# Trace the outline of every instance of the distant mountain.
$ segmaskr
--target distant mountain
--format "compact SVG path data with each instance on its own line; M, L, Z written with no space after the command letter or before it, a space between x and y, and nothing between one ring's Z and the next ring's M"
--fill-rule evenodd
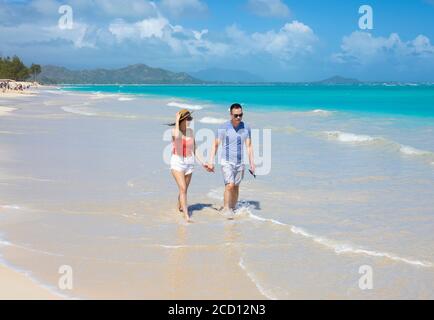
M315 82L315 83L320 84L328 84L332 85L341 84L357 84L361 83L360 81L356 79L346 78L339 76L335 76L324 80Z
M176 73L157 68L152 68L143 64L136 64L124 68L116 69L100 69L75 71L62 67L47 65L42 67L42 72L38 77L39 81L45 84L199 84L204 82L185 73Z
M263 78L257 75L251 73L247 71L239 70L235 70L214 68L210 68L196 72L190 72L189 74L196 78L206 81L211 82L234 83L253 83L264 82Z

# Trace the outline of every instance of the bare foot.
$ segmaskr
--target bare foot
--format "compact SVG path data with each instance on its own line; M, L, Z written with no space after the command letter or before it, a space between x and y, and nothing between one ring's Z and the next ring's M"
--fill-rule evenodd
M223 216L229 220L234 220L235 218L235 213L233 209L224 209L223 214Z
M193 222L192 221L189 214L188 213L184 213L184 217L187 222L189 223Z

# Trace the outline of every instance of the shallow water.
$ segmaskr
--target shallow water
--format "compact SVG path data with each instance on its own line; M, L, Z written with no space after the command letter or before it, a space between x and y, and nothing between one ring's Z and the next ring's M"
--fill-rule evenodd
M174 210L177 192L167 165L163 160L165 123L171 122L177 107L170 102L189 103L186 99L129 97L118 95L64 93L60 95L54 92L41 92L38 97L11 100L10 105L21 109L8 118L1 118L0 151L0 253L3 262L24 272L58 292L80 298L242 298L253 299L324 298L337 299L434 298L434 158L434 124L427 119L391 115L371 117L354 112L313 112L309 110L277 110L265 114L259 110L245 110L246 120L253 128L270 128L272 133L271 172L255 179L247 175L242 186L240 208L236 221L227 221L214 209L221 205L223 187L220 172L212 176L197 168L189 194L194 223L188 226ZM224 106L208 102L203 109L195 112L195 120L227 118ZM74 290L64 292L57 287L59 277L58 268L67 264L74 269ZM359 267L369 265L373 271L373 290L359 289ZM204 129L216 130L218 123L194 121L196 133Z

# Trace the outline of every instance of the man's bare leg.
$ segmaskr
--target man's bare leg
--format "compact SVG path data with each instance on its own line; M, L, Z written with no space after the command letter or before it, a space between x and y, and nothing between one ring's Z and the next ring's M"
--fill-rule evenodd
M225 186L224 199L224 209L226 210L233 209L233 199L235 195L235 189L237 187L233 184L228 184Z
M229 206L233 209L235 209L238 202L239 194L239 186L234 186L234 187L231 200L232 200L231 206Z

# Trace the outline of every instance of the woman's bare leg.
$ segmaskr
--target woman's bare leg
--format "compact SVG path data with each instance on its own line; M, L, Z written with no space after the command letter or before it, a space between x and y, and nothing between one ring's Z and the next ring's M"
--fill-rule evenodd
M186 186L187 192L188 194L188 189L192 178L192 174L190 174L185 176ZM183 211L180 200L180 198L178 195L178 210L182 213Z
M184 215L184 218L188 221L190 221L189 212L188 214L187 197L187 188L186 177L184 173L183 172L179 172L175 170L172 170L172 174L174 178L177 183L179 190L179 198L180 206Z

